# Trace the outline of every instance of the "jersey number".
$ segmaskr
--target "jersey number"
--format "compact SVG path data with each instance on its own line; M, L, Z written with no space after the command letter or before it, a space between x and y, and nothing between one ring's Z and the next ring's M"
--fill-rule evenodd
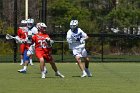
M47 48L47 45L45 40L38 40L39 44L40 42L40 47L43 48Z

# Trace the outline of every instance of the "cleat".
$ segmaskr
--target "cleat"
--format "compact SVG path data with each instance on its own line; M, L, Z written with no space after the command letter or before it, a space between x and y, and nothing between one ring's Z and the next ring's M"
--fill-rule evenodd
M20 73L26 73L26 70L22 69L17 71Z
M28 63L33 66L35 64L32 63Z
M47 74L49 72L46 70L44 70L44 73Z
M42 77L42 79L46 78L45 73L42 73L41 79Z
M88 69L85 69L86 74L87 72L88 77L92 77L92 75Z
M86 72L85 74L84 72L81 76L82 78L87 76Z
M20 63L20 65L23 65L23 63Z
M57 72L56 71L55 76L58 76L62 78L66 77L59 72Z

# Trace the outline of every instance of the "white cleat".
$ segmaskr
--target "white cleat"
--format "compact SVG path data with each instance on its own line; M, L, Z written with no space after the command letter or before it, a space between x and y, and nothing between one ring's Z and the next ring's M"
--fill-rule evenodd
M92 77L92 75L88 69L85 69L86 74L87 72L88 77Z
M41 79L42 77L42 79L46 78L45 73L42 73Z
M55 76L58 76L62 78L66 77L59 72L57 72L56 71Z
M82 78L87 76L86 72L85 74L84 72L81 76Z
M35 64L32 63L28 63L33 66Z
M23 63L20 63L20 65L23 65Z
M22 69L18 70L19 73L26 73L26 70Z

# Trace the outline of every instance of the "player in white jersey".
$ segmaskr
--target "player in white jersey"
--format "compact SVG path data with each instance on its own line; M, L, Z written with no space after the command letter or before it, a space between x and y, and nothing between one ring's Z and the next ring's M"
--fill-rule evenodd
M28 33L28 42L31 43L31 40L32 36L38 33L38 29L37 29L35 25L34 27L34 19L28 18L30 19L27 19ZM27 50L27 55L30 56L30 62L29 60L30 65L33 65L32 59L32 55L34 52L34 47L35 45L34 44L30 46L28 52Z
M24 60L25 60L24 64L23 69L18 70L18 72L23 73L25 73L27 69L28 64L30 63L30 65L33 65L31 57L33 53L34 55L34 50L35 44L32 44L32 36L33 36L38 33L38 29L37 29L35 25L34 27L34 20L32 19L27 19L28 29L28 34L26 42L30 44L30 46L28 50L27 51L27 55Z
M87 56L87 52L85 48L85 41L88 37L86 33L82 30L79 28L78 27L78 20L71 20L70 25L70 29L68 30L66 38L69 45L69 47L73 52L73 54L77 62L79 67L82 72L82 73L81 77L85 77L87 76L91 77L92 75L89 70L88 67L89 69L89 58ZM85 59L84 60L85 65L81 62L81 58Z

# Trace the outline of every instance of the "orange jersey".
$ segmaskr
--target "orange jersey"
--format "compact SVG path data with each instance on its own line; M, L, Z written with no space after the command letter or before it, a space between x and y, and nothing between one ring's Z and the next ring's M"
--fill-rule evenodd
M51 51L52 49L49 47L48 46L45 40L47 39L45 38L49 38L49 35L47 34L37 33L39 34L34 35L32 38L33 43L35 43L35 53L37 57L38 58L42 58L42 57L46 59L47 61L51 61L52 60Z
M24 39L26 38L28 33L26 32L28 31L25 31L21 28L19 26L17 34L19 37L19 38Z
M26 39L27 37L27 33L28 35L27 31L25 31L20 27L19 26L17 34L20 39ZM22 44L20 44L20 53L23 54L26 48L27 51L30 45L26 43Z

